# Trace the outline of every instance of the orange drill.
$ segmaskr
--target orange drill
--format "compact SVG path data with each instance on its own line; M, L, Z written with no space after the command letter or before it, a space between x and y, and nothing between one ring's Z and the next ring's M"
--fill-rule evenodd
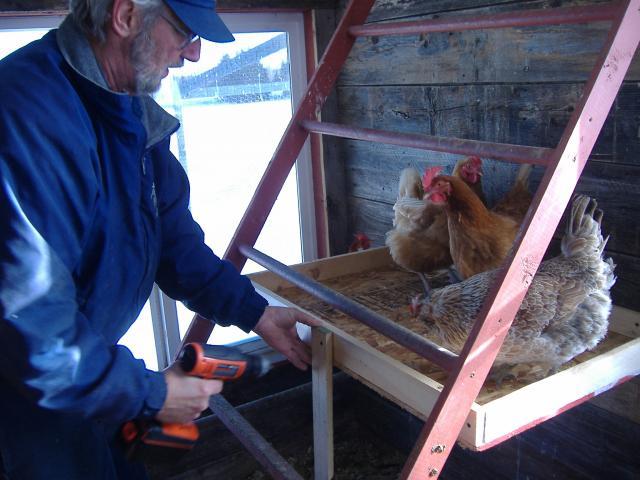
M243 376L258 377L263 375L271 369L271 362L264 356L243 353L235 347L190 343L183 348L178 357L177 361L182 369L186 374L206 379L235 380ZM191 449L199 438L199 432L195 423L183 424L162 424L156 421L142 420L133 420L124 424L121 431L127 458L149 461L157 459L171 460Z

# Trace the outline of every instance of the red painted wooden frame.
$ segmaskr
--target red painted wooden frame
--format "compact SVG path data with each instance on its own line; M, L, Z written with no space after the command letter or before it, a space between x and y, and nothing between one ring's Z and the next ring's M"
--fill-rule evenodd
M240 251L250 252L286 178L310 130L347 137L463 153L489 152L492 158L548 165L547 169L522 226L513 250L491 288L467 341L438 399L400 476L414 480L434 479L438 477L454 445L470 409L482 386L561 218L615 98L640 40L640 0L626 0L616 4L523 12L514 12L473 18L442 19L404 24L363 25L374 2L370 0L351 0L323 58L310 81L307 92L293 117L225 255L240 271L247 259ZM317 117L358 35L386 35L515 26L610 20L612 24L609 35L571 119L557 147L554 150L451 139L427 138L319 123ZM195 318L185 341L206 341L212 328L207 320Z
M519 233L514 250L490 290L468 339L460 354L460 369L449 376L406 464L401 476L412 480L437 478L456 440L471 407L483 384L561 218L615 98L640 40L640 0L632 0L617 5L609 35L576 109L556 149L551 163L547 169Z

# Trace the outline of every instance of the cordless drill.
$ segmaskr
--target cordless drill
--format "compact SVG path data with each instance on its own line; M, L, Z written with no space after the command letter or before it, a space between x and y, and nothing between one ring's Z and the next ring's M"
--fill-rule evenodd
M196 423L182 424L164 424L151 420L132 420L123 425L121 432L127 458L146 461L163 460L173 460L193 447L200 436ZM188 343L181 351L177 359L178 364L186 374L206 379L216 379L225 381L238 379L242 377L260 377L271 369L271 363L266 357L253 354L247 354L234 347L211 345L196 343Z

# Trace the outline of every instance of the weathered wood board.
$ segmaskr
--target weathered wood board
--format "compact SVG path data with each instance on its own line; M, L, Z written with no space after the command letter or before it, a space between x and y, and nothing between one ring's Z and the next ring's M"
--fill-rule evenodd
M339 85L393 85L492 83L551 82L585 82L592 68L608 32L608 22L592 22L578 25L550 25L542 27L521 27L393 36L358 38L339 80ZM439 18L468 14L480 15L506 11L542 8L551 2L523 2L519 5L483 6L464 11L464 2L454 2L461 4L454 11L437 13ZM432 15L414 15L408 19L405 12L397 12L395 16L387 16L387 20L418 20L432 18ZM640 77L640 62L636 58L626 78L636 80ZM411 6L415 13L431 11L430 7L421 2L402 2ZM580 2L563 2L563 6L573 6Z
M465 10L469 10L490 13L514 9L514 2L510 0L497 0L490 3L476 0L429 0L428 2L420 1L394 0L377 0L367 22L376 22L396 18L412 19L429 14L435 17L440 17L456 15ZM573 1L561 0L537 0L527 2L528 8L534 9L539 8L546 8L573 5L603 3L608 0L587 0ZM343 8L348 0L341 0L340 3Z
M487 448L615 385L640 373L640 314L618 307L612 317L609 335L594 351L584 353L561 368L560 372L534 382L508 380L498 386L490 380L486 382L474 404L459 440L465 446L478 450ZM326 327L334 333L334 357L336 365L422 419L427 417L448 375L441 369L357 321L339 312L269 272L251 274L252 280L261 292L281 303L295 305L323 320ZM421 284L416 276L395 266L385 247L298 265L294 268L392 320L418 333L426 333L423 325L408 312L409 299L421 291Z
M445 172L451 172L458 156L404 149L355 141L350 141L347 146L351 160L347 178L352 197L385 204L381 209L388 209L383 220L390 225L393 213L391 207L397 199L399 175L402 169L411 166L422 172L428 166L440 165L445 167ZM578 183L576 191L592 196L597 200L605 215L604 230L613 237L609 246L612 250L635 255L640 254L640 244L638 240L638 222L629 223L629 219L634 217L640 206L640 169L594 160L589 160ZM483 169L482 188L490 208L512 187L519 165L483 159ZM543 167L536 166L531 173L530 191L535 193L544 172Z
M397 132L433 135L552 148L557 145L582 92L583 84L571 83L556 84L545 83L541 84L500 84L399 86L339 86L341 123ZM622 87L591 155L594 160L639 166L640 162L640 140L638 132L638 120L640 116L640 85L636 82L625 82ZM433 152L423 151L425 157L432 156Z
M640 207L640 171L626 175L627 170L621 166L592 161L586 166L576 188L576 193L582 193L595 198L604 213L603 232L611 237L608 244L608 249L614 252L640 257L640 222L636 221ZM392 207L397 197L399 172L407 165L399 162L390 160L387 165L380 157L377 161L363 153L354 162L350 184L355 203L359 202L358 207L368 203L373 204L366 207L371 218L357 221L361 228L371 221L375 225L380 225L380 230L373 228L367 228L363 231L372 237L382 238L383 234L392 227L393 211ZM484 161L483 187L489 206L493 205L512 185L517 166L498 162ZM444 165L447 172L453 168L453 163L436 162L424 160L412 164L422 170L425 166ZM536 167L532 174L531 191L535 192L543 172L541 168ZM493 183L484 188L492 176L503 179L503 183ZM352 208L352 212L365 213Z

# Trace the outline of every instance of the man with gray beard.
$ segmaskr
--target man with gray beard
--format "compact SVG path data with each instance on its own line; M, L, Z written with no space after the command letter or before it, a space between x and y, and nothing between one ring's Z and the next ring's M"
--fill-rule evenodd
M253 330L300 369L307 369L311 353L295 332L296 321L315 326L317 322L295 309L271 307L230 263L221 260L205 245L203 233L189 213L189 186L186 174L169 150L170 137L180 124L150 98L170 69L200 59L200 37L217 42L233 41L233 36L215 12L214 0L71 0L71 12L59 28L0 61L0 472L9 479L145 479L144 466L126 461L115 442L121 424L135 418L186 424L207 408L209 396L222 390L222 382L188 377L175 367L156 373L117 342L141 312L155 282L167 294L201 315L223 325L236 325L247 332Z

